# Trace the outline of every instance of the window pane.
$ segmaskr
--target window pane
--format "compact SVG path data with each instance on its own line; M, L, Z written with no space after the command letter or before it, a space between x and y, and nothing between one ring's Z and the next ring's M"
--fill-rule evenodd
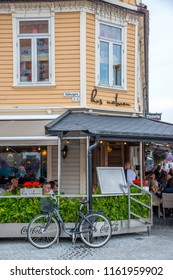
M48 39L42 38L38 39L37 40L37 81L48 81L49 79L49 54L48 43Z
M121 28L119 28L103 24L100 24L100 36L106 38L116 40L120 40L118 41L122 40L122 32Z
M49 21L45 20L40 21L42 20L38 21L20 21L19 24L19 33L22 34L39 33L48 33L48 22Z
M121 60L122 60L121 57L121 48L123 48L119 45L113 45L113 84L116 85L121 85L121 74L122 68L121 63L122 65Z
M32 61L31 44L31 39L21 39L20 42L20 82L28 82L32 81Z
M5 150L5 147L0 147L0 184L4 185L6 182L10 181L13 176L17 177L19 180L19 184L22 184L21 185L26 181L35 180L39 180L40 176L41 177L47 178L47 151L46 147L42 146L40 151L38 151L38 147L33 147L35 146L29 147L13 147L14 148L8 147L8 150Z
M109 44L105 42L101 42L100 45L100 83L103 84L109 84Z

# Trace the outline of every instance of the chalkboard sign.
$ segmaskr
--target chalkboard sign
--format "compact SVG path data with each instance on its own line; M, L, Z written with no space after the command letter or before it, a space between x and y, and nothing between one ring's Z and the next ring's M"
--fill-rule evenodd
M128 189L126 181L123 167L98 167L96 169L97 171L97 175L99 180L99 184L101 189L102 194L111 194L109 193L118 194L126 194L128 193Z

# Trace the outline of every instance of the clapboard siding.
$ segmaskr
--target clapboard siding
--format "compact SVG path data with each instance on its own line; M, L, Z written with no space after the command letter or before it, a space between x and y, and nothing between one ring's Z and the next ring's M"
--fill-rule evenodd
M62 13L57 12L55 15L55 82L56 86L46 87L13 87L13 46L12 23L12 18L11 14L0 14L0 37L3 38L3 44L0 44L0 94L1 106L78 106L79 102L72 103L71 98L64 97L64 92L69 91L80 91L80 12Z
M66 194L79 194L80 192L80 157L79 153L80 149L79 143L78 145L74 144L70 144L68 147L68 154L66 158L61 160L61 191L65 193ZM57 147L53 145L52 150L52 178L56 180L58 173L58 163L57 165L58 160L58 156Z
M125 102L130 104L132 106L125 106L125 110L133 110L135 107L135 50L135 25L129 23L127 30L127 91L122 91L116 90L119 95L119 102ZM91 93L94 87L95 83L95 16L87 13L87 38L86 36L87 44L86 43L87 51L87 75L86 73L87 81L87 105L96 107L101 106L96 103L91 102ZM97 91L97 99L102 99L103 103L101 107L111 108L116 106L111 104L107 104L107 101L112 102L115 97L115 90L113 90L99 88ZM122 109L122 106L119 106L118 109ZM117 106L116 109L117 111Z
M29 87L13 87L13 41L12 14L0 14L0 38L3 38L3 44L0 44L0 98L2 106L72 106L80 106L80 102L72 102L72 98L68 97L64 97L64 92L69 91L81 92L80 91L82 87L80 75L81 71L80 66L82 57L80 57L80 37L81 33L80 20L80 11L76 11L72 10L67 12L56 10L54 21L55 25L54 28L55 32L54 36L55 52L55 59L54 63L55 67L55 85L44 87L35 86ZM118 98L121 103L125 102L130 103L131 106L115 106L106 102L114 101L115 96L115 89L98 88L97 98L103 100L103 104L101 105L91 102L91 93L96 84L95 85L96 75L95 71L96 69L95 61L96 51L96 29L95 31L96 18L94 13L86 12L86 106L99 107L102 109L129 110L135 110L135 85L137 76L135 72L135 68L136 52L135 47L136 33L135 24L129 23L127 24L126 51L126 72L127 90L116 90L119 95ZM136 1L134 0L124 1L124 3L135 5ZM69 1L70 7L75 6L75 1ZM32 2L29 7L32 8ZM23 7L21 2L21 9ZM104 12L102 18L104 19Z

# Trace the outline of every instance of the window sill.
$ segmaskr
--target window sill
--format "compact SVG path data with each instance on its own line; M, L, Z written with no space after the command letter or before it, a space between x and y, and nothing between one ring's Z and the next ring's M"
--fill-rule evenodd
M36 88L41 87L54 87L57 85L55 84L30 84L24 83L26 84L19 84L13 85L13 88L18 88L29 87L33 88L34 87L38 87Z
M94 88L96 88L100 89L98 88L103 89L114 91L116 90L121 91L127 91L127 88L125 87L114 87L103 85L98 85Z

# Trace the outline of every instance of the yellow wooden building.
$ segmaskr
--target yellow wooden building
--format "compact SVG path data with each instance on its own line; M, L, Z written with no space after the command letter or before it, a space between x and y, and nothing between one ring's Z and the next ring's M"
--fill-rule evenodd
M65 193L85 193L87 184L86 175L87 163L85 159L89 138L83 139L83 133L80 139L64 137L60 139L56 136L45 134L45 125L59 117L67 111L116 116L135 117L144 116L148 109L148 11L146 6L139 1L133 0L106 0L54 1L2 1L0 3L0 156L4 163L4 169L0 171L0 176L19 176L19 166L24 165L28 176L32 175L36 178L45 177L49 180L58 178ZM123 166L125 160L130 160L134 167L139 164L139 147L121 140L116 142L106 141L101 142L98 148L94 151L93 166ZM68 154L65 160L61 157L61 173L57 158L61 151L59 147L60 142L63 147L68 147ZM34 161L38 161L38 167L33 168ZM96 173L93 181L97 182Z

